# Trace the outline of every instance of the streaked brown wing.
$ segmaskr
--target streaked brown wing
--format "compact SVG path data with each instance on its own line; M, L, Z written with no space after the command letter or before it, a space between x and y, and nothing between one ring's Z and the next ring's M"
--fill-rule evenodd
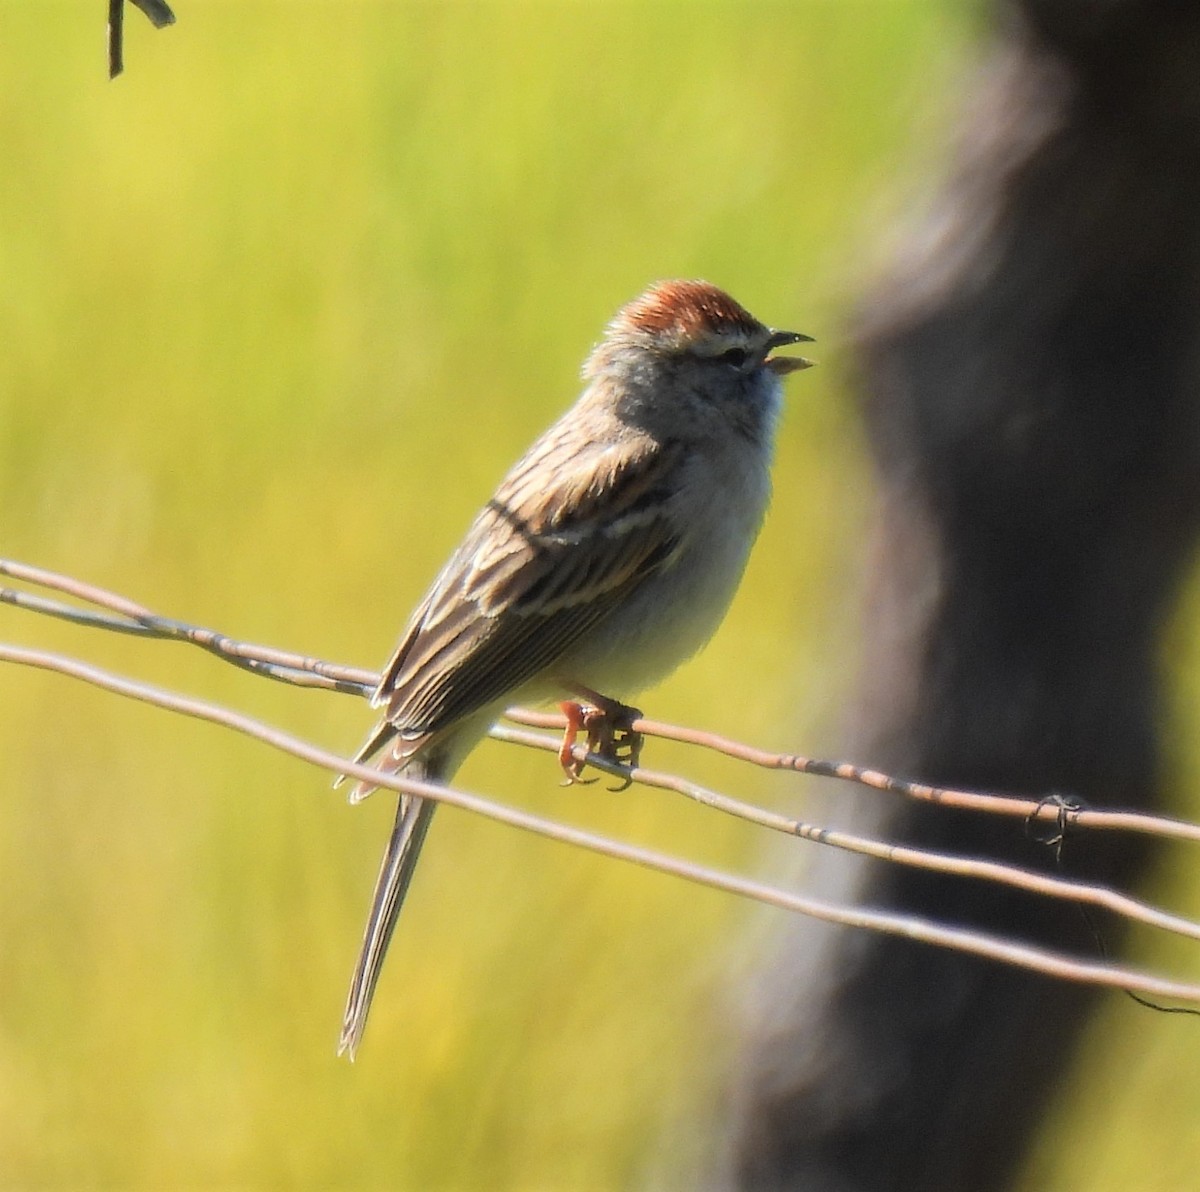
M679 546L666 517L667 478L677 465L677 453L644 436L604 445L570 438L561 422L521 460L481 513L417 611L380 684L376 700L386 705L385 717L404 737L425 739L518 688L553 662L646 578L667 563Z

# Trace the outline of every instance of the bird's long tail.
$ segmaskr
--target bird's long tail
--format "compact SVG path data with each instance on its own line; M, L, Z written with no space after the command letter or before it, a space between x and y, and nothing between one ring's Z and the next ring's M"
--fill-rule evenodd
M395 823L379 871L361 948L348 995L338 1050L339 1056L346 1051L353 1060L361 1039L379 975L396 922L436 806L435 802L414 796L400 795ZM407 775L421 780L440 781L440 768L434 760L417 757L408 765Z

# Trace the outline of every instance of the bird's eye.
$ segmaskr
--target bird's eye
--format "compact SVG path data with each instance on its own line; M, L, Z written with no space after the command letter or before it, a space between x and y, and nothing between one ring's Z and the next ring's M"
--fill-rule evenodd
M745 364L748 358L748 353L744 348L734 347L723 352L716 358L719 360L734 367L739 368Z

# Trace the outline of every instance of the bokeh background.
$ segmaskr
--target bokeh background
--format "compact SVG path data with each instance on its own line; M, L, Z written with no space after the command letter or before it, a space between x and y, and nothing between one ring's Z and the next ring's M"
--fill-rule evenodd
M931 182L983 24L976 6L944 0L778 3L178 2L178 25L159 34L129 9L126 76L106 82L101 0L2 0L0 50L0 551L115 588L159 610L241 636L364 666L383 663L413 603L507 465L576 394L579 363L615 309L658 276L703 276L724 286L765 320L815 334L821 368L792 380L778 456L776 501L739 599L711 648L641 702L651 714L813 754L836 754L845 701L856 679L855 628L870 484L845 375L844 323L856 295ZM696 1177L731 1041L727 1017L752 944L771 916L735 900L445 811L439 817L386 969L359 1062L333 1059L342 1003L392 808L383 796L351 810L322 773L231 735L49 676L0 671L0 1185L7 1187L385 1187L409 1189L685 1187ZM1200 1046L1194 1021L1154 1016L1115 998L1027 1176L1030 1188L1177 1188L1194 1175ZM462 770L461 785L534 810L747 872L780 872L794 857L749 830L654 791L560 790L553 761L486 743ZM38 643L241 708L333 748L352 750L371 719L362 702L258 682L184 648L108 638L0 609L0 638ZM796 810L810 788L653 744L652 762ZM1197 727L1195 636L1185 615L1176 632L1179 741ZM1155 893L1189 905L1182 860ZM1158 946L1141 958L1196 968L1195 952ZM1181 787L1199 778L1194 750L1178 749Z

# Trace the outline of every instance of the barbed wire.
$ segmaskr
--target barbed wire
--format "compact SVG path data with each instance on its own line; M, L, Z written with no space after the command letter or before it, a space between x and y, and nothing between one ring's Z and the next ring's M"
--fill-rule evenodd
M1110 911L1119 916L1200 941L1200 923L1161 910L1152 905L1103 886L1050 875L1009 864L891 843L835 829L822 827L776 813L732 797L683 778L638 766L631 768L588 753L587 763L615 776L650 787L667 790L750 823L827 846L889 862L965 878L992 882L1039 895L1068 900ZM559 737L524 732L499 725L490 734L498 740L557 753L561 742ZM514 709L505 715L529 716L525 709Z
M377 672L318 659L300 653L245 642L218 631L162 616L119 594L60 573L0 557L0 575L64 594L116 614L108 616L0 585L0 602L88 627L155 639L188 642L232 665L280 682L368 697L378 682ZM758 767L856 783L879 791L960 810L993 814L1073 829L1125 831L1200 844L1200 824L1157 814L1066 805L1057 800L941 787L902 778L844 761L815 759L798 754L768 751L707 731L639 717L630 727L637 733L706 749ZM567 720L560 714L515 707L505 710L505 718L527 726L563 730Z
M763 768L836 779L862 785L872 789L954 809L1018 818L1030 823L1042 822L1069 830L1074 828L1132 832L1168 839L1200 843L1200 824L1176 818L1141 812L1092 808L1071 800L1054 797L1036 798L942 787L905 779L848 762L816 759L800 755L766 751L707 731L646 719L633 721L631 728L642 735L693 745ZM562 728L566 722L562 715L521 708L508 708L505 717L531 727Z
M890 933L1024 967L1052 976L1200 1004L1200 986L1122 966L1083 960L1057 951L898 913L831 903L560 823L454 788L424 783L362 766L235 711L105 671L73 658L29 648L0 644L0 661L56 672L115 693L241 732L329 771L454 805L510 826L828 922ZM972 880L993 882L1030 893L1099 908L1126 919L1192 939L1200 939L1200 923L1105 886L1047 874L999 862L907 846L811 824L724 794L682 777L637 766L631 768L575 747L575 757L600 771L653 788L670 791L754 825L872 858ZM0 575L95 607L83 608L21 589L0 586L0 603L92 628L155 639L186 642L251 673L299 686L367 697L375 687L375 673L236 639L217 631L159 615L125 597L65 575L12 560L0 559ZM1067 806L1051 801L933 787L854 765L766 751L704 731L639 718L632 727L639 733L708 749L760 767L852 781L878 790L951 807L1053 822L1061 828L1124 830L1183 840L1200 840L1200 826L1168 817ZM563 729L565 717L513 707L490 733L497 741L558 753L562 739L527 728Z

